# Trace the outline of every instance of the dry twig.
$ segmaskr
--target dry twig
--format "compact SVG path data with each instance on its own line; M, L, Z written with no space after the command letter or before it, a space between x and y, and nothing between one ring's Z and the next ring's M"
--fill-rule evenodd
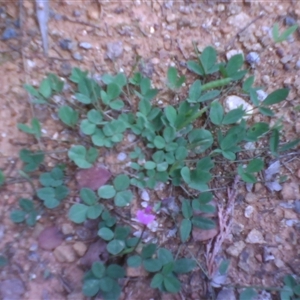
M219 266L216 262L216 258L220 251L223 243L225 239L226 239L230 232L233 218L235 201L237 194L237 187L239 180L238 174L235 178L232 188L227 188L227 195L228 199L225 208L222 204L218 204L219 234L214 238L207 244L206 251L206 257L207 271L209 278L213 278L217 271Z

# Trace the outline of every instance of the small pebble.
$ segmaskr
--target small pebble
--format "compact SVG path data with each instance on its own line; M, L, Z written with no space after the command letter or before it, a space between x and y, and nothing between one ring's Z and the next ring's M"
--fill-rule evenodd
M180 6L179 11L183 14L189 14L191 11L190 7L188 6Z
M245 213L244 214L246 218L250 218L251 214L255 211L254 210L253 206L247 206L245 210Z
M107 50L106 54L108 58L112 60L112 61L119 57L123 54L123 43L120 41L116 41L118 42L111 42L107 43Z
M81 16L81 12L79 10L75 9L73 12L73 16L76 17L80 17Z
M76 51L73 55L73 58L78 61L84 60L83 59L83 58L81 54L77 52Z
M300 68L300 61L299 59L296 63L295 67L298 71Z
M294 209L296 213L300 214L300 200L296 200L295 203L295 208Z
M257 94L258 100L261 101L265 100L265 99L268 95L265 91L261 90L257 90L256 92Z
M61 39L59 42L59 46L64 50L71 50L73 48L73 44L71 40L69 39Z
M92 45L89 43L85 42L81 42L79 45L79 47L80 47L87 50L92 48Z
M127 137L128 142L131 143L135 141L136 139L136 135L132 134L128 134Z
M11 27L9 27L5 29L2 35L2 40L6 40L13 39L17 37L17 33L15 29Z
M141 193L141 199L145 201L149 201L150 199L149 193L145 190L144 189Z
M294 18L290 16L286 16L284 20L284 24L287 26L292 26L296 24L296 20Z
M251 52L247 54L246 59L247 62L252 65L257 64L260 62L260 58L258 53L256 52Z
M125 153L122 152L118 154L117 158L119 161L123 161L126 160L127 156Z
M286 224L288 227L292 227L299 222L297 221L299 220L295 220L291 219L290 220L286 220Z

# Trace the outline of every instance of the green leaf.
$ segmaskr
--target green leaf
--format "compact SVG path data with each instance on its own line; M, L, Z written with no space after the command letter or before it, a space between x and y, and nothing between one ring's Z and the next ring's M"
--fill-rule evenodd
M165 265L173 261L174 259L172 254L171 251L165 248L159 248L157 251L157 256L160 261L162 265Z
M174 276L166 276L168 277L164 277L163 283L166 290L167 291L171 293L178 293L180 291L181 287L180 281Z
M69 106L62 106L59 108L58 115L61 121L67 125L72 127L76 125L78 121L79 116L78 112Z
M19 210L13 210L10 215L10 219L15 223L21 223L25 220L26 214L26 212Z
M162 268L162 264L160 260L156 258L151 258L143 260L143 267L144 267L146 271L154 273L154 272L158 272Z
M292 26L287 29L280 35L279 30L279 24L277 23L275 23L272 29L272 35L275 43L279 43L284 41L292 34L297 30L298 26L298 24L296 24Z
M274 116L274 112L270 109L266 107L259 107L259 112L262 114L266 116L270 116L270 117Z
M264 163L262 159L254 159L247 165L249 166L247 166L245 171L250 173L259 172L264 168Z
M98 189L98 193L99 197L103 198L104 199L109 199L113 198L116 194L116 192L115 188L111 185L105 185L103 186Z
M110 264L107 268L106 272L107 276L112 277L110 278L117 279L124 278L125 276L125 269L120 266L116 264Z
M151 244L153 243L149 244L148 244L144 246L141 253L141 257L144 259L147 259L152 257L156 250L156 244Z
M187 64L187 68L191 71L197 74L197 75L204 76L204 72L203 68L200 64L195 61L188 61Z
M116 100L114 100L109 103L110 108L114 110L122 110L124 106L124 102L122 100L118 99Z
M81 168L89 168L93 165L87 161L86 158L87 152L85 147L81 145L75 145L71 147L68 152L68 157L75 162L76 165Z
M119 98L119 96L121 92L121 88L119 87L120 86L114 83L112 83L107 85L107 94L110 100L116 99L118 96Z
M101 279L100 280L99 285L101 290L104 292L109 292L113 289L115 282L116 281L109 277L105 277Z
M297 30L298 26L298 24L296 24L292 26L285 30L280 36L280 41L278 42L286 40L287 38Z
M185 167L182 168L180 172L181 175L184 181L188 184L191 182L190 172L189 168L185 166Z
M119 284L118 284L115 280L112 288L111 291L107 292L102 291L101 295L103 299L104 300L119 300L120 298L121 292L121 288Z
M177 69L174 67L169 67L167 73L167 77L169 85L172 88L176 88L177 78Z
M88 188L82 188L80 191L80 197L84 202L85 204L90 205L94 205L97 201L98 200L96 195L94 191Z
M192 271L196 266L196 262L192 259L186 258L182 258L177 260L176 259L174 266L174 272L178 274L188 273Z
M94 109L92 109L88 112L87 116L88 120L92 123L97 124L97 125L101 123L103 119L102 114L98 111Z
M104 277L105 273L105 267L103 263L97 261L92 264L92 266L91 270L94 276L100 279L103 277Z
M19 156L22 161L26 163L27 163L24 168L24 171L27 172L31 172L37 169L39 165L43 162L44 158L44 156L43 152L39 151L35 152L32 152L26 149L22 149L19 153Z
M298 285L294 287L293 290L294 294L297 294L295 295L300 296L300 285Z
M0 268L1 268L5 267L8 263L8 259L2 255L0 255Z
M90 163L94 163L98 157L98 150L95 148L94 147L90 147L87 151L86 156L86 160Z
M130 233L130 228L127 226L117 226L115 229L115 237L116 239L125 240L128 236Z
M279 23L275 22L277 23L274 23L272 30L272 36L275 43L278 41L279 41Z
M257 181L255 176L251 173L249 173L245 172L245 171L242 166L238 166L238 173L243 181L247 182L248 183L256 183L256 181Z
M115 240L111 240L107 245L107 250L110 254L115 255L119 254L125 247L125 242L123 240L119 240L113 239Z
M205 74L211 74L215 72L216 70L217 69L213 68L215 66L217 55L216 51L213 47L209 46L205 48L201 54L200 59L202 65L204 69Z
M291 287L289 288L294 288L297 284L296 280L295 279L292 275L286 275L283 280L286 286Z
M230 261L229 259L226 259L222 260L222 261L219 267L219 272L221 275L225 275L227 273L229 265L230 265Z
M75 96L76 100L77 100L82 103L85 104L91 104L92 102L91 98L88 96L80 93L76 93Z
M126 191L117 192L117 193L114 200L115 205L119 207L123 207L129 205L133 198L133 195L131 191L126 190Z
M84 72L78 68L76 67L75 66L72 70L71 75L69 78L72 82L77 83L78 83L83 79L86 77L88 72Z
M130 256L127 260L127 264L129 267L133 267L136 268L140 266L142 262L142 261L141 257L137 255L132 255L134 256Z
M203 204L209 203L213 198L213 194L210 192L204 192L206 193L201 193L199 197L198 198L199 202Z
M208 149L209 148L210 148L213 143L213 137L210 131L209 131L202 128L200 129L195 129L191 131L188 135L188 139L191 146L195 151L197 154L202 153Z
M212 168L214 167L214 163L210 157L208 156L205 157L201 159L197 162L197 170L208 171Z
M269 142L270 151L271 151L273 155L277 154L278 151L279 141L280 134L278 129L273 129L272 132Z
M86 215L88 210L88 206L87 206L83 204L74 204L70 209L68 213L68 218L72 221L77 224L83 223L86 219Z
M198 102L199 99L201 94L201 82L200 80L196 80L191 86L189 90L189 92L188 101L192 103Z
M204 102L210 100L212 100L216 98L220 95L220 91L218 90L212 90L207 92L201 96L200 97L198 100L199 103Z
M0 170L0 186L2 186L4 184L5 180L5 176L3 172L3 171Z
M247 132L247 139L248 137L251 141L255 141L260 137L265 134L269 131L269 124L267 123L262 122L258 122L249 128Z
M164 138L160 136L156 136L153 142L156 148L158 149L162 149L164 148L166 144Z
M215 213L216 210L214 206L212 205L201 203L202 202L198 199L194 199L192 202L192 207L194 211L199 211L205 213L210 213L208 214Z
M35 225L37 221L37 217L38 215L37 211L34 210L30 212L29 213L26 219L26 223L27 225L32 227L33 226Z
M186 199L183 199L182 202L182 213L184 217L184 218L189 219L191 218L193 214L192 209L190 203L190 201Z
M174 126L175 124L176 119L177 117L177 113L176 109L172 106L167 106L166 108L165 106L164 112L166 117L170 124L170 125Z
M25 133L32 134L33 134L33 132L32 128L31 128L25 124L19 123L17 124L17 128L21 131Z
M226 125L233 124L240 120L245 114L244 110L242 108L238 108L230 111L225 115L223 121L222 120L222 125Z
M256 298L258 294L257 293L253 288L247 288L243 290L244 291L240 293L239 300L254 300L254 298Z
M84 281L82 291L84 295L88 297L92 297L96 295L97 295L98 291L99 293L100 287L100 280L98 279L89 279Z
M118 175L113 181L114 189L115 187L116 191L121 191L125 190L129 187L130 183L130 179L127 175L121 174L122 175Z
M50 199L55 198L55 192L54 188L50 187L43 187L45 188L41 188L37 190L37 195L40 199L45 201Z
M216 101L211 104L210 115L209 114L211 122L216 125L221 125L222 123L223 118L224 114L223 106L217 101Z
M158 274L155 274L151 281L150 287L156 289L156 288L160 288L163 282L164 278L164 276L160 273L156 273Z
M156 165L157 164L152 161L148 161L144 164L144 168L148 170L152 170L155 169Z
M60 185L55 188L55 198L60 201L67 197L69 195L69 191L68 187L67 187L64 185Z
M24 211L28 213L29 212L33 210L34 209L34 205L33 201L28 199L22 198L23 199L19 199L19 205Z
M108 241L112 240L114 236L114 232L110 229L105 227L102 227L98 232L98 236L99 236L103 239L107 241Z
M180 161L180 160L184 160L187 157L188 153L188 149L187 151L186 147L183 146L179 146L176 150L175 155L176 159Z
M192 224L197 227L202 229L207 230L214 229L216 226L215 222L213 220L206 218L198 216L194 216L192 219Z
M176 133L174 128L169 126L167 126L163 131L163 136L166 143L172 142L176 136Z
M300 143L300 139L295 139L297 140L294 140L285 144L280 147L279 152L283 152L295 147L297 145Z
M243 83L242 89L247 93L249 93L252 86L254 82L254 76L252 75L253 76L249 76Z
M98 218L101 214L102 213L104 208L103 207L102 205L98 203L99 204L92 205L94 206L89 206L87 212L87 216L88 218L93 220Z
M91 135L94 134L94 133L96 129L96 125L90 122L89 120L85 119L81 121L80 125L80 129L83 133L87 135Z
M31 95L36 98L42 98L39 96L41 96L37 90L32 86L27 84L23 84L25 85L23 86L26 91Z
M180 225L180 235L181 241L182 243L186 242L189 238L191 233L192 225L191 221L188 219L183 219Z
M289 89L283 88L284 89L280 89L276 90L267 96L265 100L261 103L264 105L271 105L279 103L286 99L289 93Z
M239 69L242 67L244 60L243 55L241 54L235 54L237 55L233 55L229 60L226 67L227 77L231 77L231 78L235 79L236 74L237 74Z
M51 81L47 78L45 78L41 83L39 88L39 92L43 97L47 99L48 98L51 96L52 92L51 85Z

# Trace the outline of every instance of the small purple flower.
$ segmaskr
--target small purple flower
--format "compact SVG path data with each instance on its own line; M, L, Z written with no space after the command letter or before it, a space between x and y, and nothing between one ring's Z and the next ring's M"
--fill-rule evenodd
M154 221L156 216L151 213L152 209L150 206L149 206L142 210L138 210L137 213L137 220L141 223L145 225L147 225Z

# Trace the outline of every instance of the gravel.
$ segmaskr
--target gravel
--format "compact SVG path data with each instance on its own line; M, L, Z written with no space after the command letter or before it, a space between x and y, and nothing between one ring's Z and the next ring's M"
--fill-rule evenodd
M4 31L2 35L2 40L8 40L13 39L17 37L17 32L14 28L10 27L7 27Z

